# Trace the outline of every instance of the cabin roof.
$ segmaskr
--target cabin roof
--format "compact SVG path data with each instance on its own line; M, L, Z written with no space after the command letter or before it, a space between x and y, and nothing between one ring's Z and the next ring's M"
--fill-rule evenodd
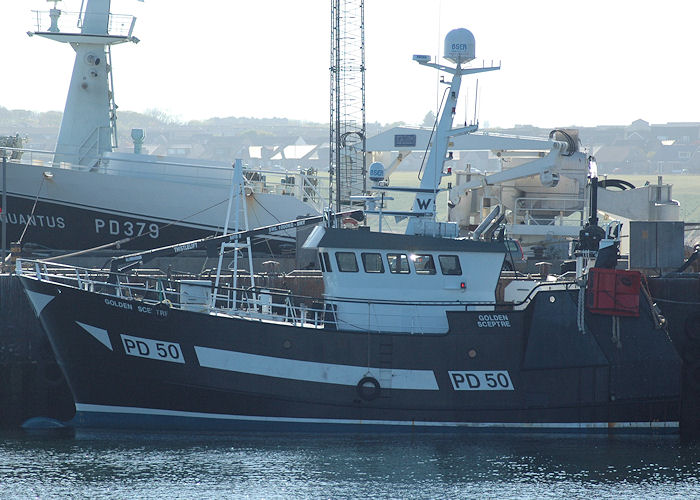
M409 252L420 251L478 252L506 253L505 243L496 241L490 242L465 239L455 239L403 234L371 232L364 229L326 229L324 234L317 246L320 248L393 250Z

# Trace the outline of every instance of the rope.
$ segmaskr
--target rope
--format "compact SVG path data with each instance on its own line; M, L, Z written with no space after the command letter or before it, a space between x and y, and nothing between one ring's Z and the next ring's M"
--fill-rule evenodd
M611 341L615 344L618 349L622 348L620 329L620 316L612 316L612 334Z
M419 180L423 180L421 176L424 165L433 136L438 125L440 114L444 104L445 98L450 87L444 89L442 99L438 108L438 112L426 146L418 173L417 177Z
M143 237L150 235L150 231L138 235L117 240L111 243L101 245L76 252L56 256L43 260L49 260L53 261L80 255L94 251L106 249L111 247L129 243ZM159 231L184 221L199 214L212 209L226 202L228 200L223 200L212 205L178 220L169 223L158 227Z
M577 323L578 329L580 333L585 334L585 300L586 278L584 277L581 281L579 289L578 301L577 306Z
M283 222L280 220L261 203L260 202L257 198L258 197L253 196L253 200L264 210L277 222ZM273 252L268 238L262 238L265 243L271 256L276 256Z
M655 324L655 328L659 329L665 325L666 321L664 317L654 301L648 288L648 283L645 275L641 275L641 290L649 306L651 314Z
M43 184L46 178L42 175L42 179L36 196L33 205L32 209L18 242L21 246L21 243L28 227L33 217L37 204Z

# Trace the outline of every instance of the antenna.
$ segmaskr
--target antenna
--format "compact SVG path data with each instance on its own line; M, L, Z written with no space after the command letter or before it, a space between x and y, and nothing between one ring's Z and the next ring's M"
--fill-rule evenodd
M331 0L330 100L330 120L329 203L338 213L344 207L361 203L353 200L353 196L364 196L367 190L366 154L365 75L364 4L364 0Z
M468 98L469 94L467 91L465 94L464 113L465 114L464 119L464 124L465 128L467 125L468 117L468 113L469 101L468 103L469 96Z
M477 78L476 83L475 99L474 106L474 118L473 123L476 124L477 122L477 115L478 95L478 85L479 81Z

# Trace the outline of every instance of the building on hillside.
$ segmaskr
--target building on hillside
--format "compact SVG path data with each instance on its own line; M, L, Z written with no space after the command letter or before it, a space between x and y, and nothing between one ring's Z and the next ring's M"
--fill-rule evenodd
M664 124L655 124L651 125L651 132L655 139L661 141L674 140L676 144L692 144L700 140L700 123L696 122L671 122Z
M603 174L609 174L618 173L631 174L635 173L644 174L649 172L649 163L646 152L643 148L637 145L623 144L618 145L608 145L602 146L596 150L594 155L597 163L599 172Z
M697 144L679 144L675 142L671 144L662 144L652 155L650 164L652 169L651 172L661 174L680 174L691 173L695 174L700 173L700 146ZM663 141L667 143L672 141Z

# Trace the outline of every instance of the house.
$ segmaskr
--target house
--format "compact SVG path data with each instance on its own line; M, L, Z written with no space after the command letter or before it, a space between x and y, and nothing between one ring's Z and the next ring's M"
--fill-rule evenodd
M598 167L599 173L623 173L627 174L636 173L648 173L649 167L646 151L638 145L630 144L621 144L617 145L607 145L599 147L594 153Z
M653 154L651 158L651 163L652 171L659 174L682 173L700 173L700 148L697 144L685 144L672 142L671 144L662 144ZM667 143L672 141L663 141Z

